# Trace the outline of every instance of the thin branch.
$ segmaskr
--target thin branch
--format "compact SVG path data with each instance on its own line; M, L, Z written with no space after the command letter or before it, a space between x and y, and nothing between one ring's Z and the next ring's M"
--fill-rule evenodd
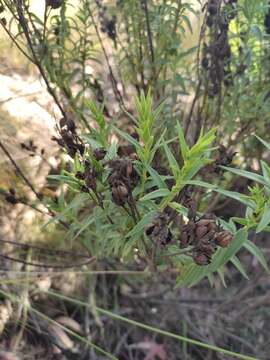
M21 263L25 265L37 267L51 268L58 269L66 269L70 268L81 267L90 263L96 260L96 257L92 257L90 258L86 261L82 263L78 264L57 265L41 264L42 263L29 262L21 259L15 258L2 254L0 254L0 258L6 259L7 260L16 262Z
M34 187L27 177L26 177L21 169L14 160L7 149L1 141L0 139L0 147L5 154L9 159L12 164L16 170L18 174L19 174L26 184L32 191L40 201L42 200L40 194L36 191Z
M153 72L155 73L155 58L153 42L152 37L151 29L150 25L149 12L148 7L147 0L142 0L143 9L145 13L146 22L147 30L147 34L149 46L151 57L152 64L153 68Z
M48 91L53 98L55 102L63 116L65 118L67 117L65 112L53 88L52 88L43 68L37 56L33 46L29 32L29 29L23 11L23 5L22 0L18 0L17 8L19 19L20 25L21 25L29 47L33 56L34 63L37 67L47 87Z
M126 109L122 96L120 92L117 87L117 82L115 77L111 66L109 60L108 56L101 37L98 27L96 23L93 14L89 7L89 13L97 35L99 41L104 55L105 59L109 72L113 89L116 99L119 101L121 106L123 106L124 109Z
M70 251L62 250L50 249L34 245L31 244L21 243L15 241L0 239L0 242L12 245L23 248L26 250L32 249L35 250L41 251L49 254L58 255L68 255L74 257L78 257L85 258L89 259L89 256L79 253L75 253Z

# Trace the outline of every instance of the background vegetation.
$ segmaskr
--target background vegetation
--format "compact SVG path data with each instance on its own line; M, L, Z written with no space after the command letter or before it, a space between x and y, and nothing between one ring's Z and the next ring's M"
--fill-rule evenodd
M2 213L0 306L1 356L5 359L69 359L268 359L269 303L268 235L270 227L269 107L270 96L269 79L270 3L265 0L160 1L156 0L81 0L76 2L55 0L37 2L0 0L2 51L3 60L1 79L4 84L0 110L2 133L0 145L4 161L1 176Z

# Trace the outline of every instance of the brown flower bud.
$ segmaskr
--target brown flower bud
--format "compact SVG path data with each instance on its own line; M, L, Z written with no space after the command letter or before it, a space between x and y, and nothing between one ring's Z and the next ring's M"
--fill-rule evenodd
M219 232L216 236L216 237L215 241L218 246L223 247L223 248L228 246L231 242L233 238L233 237L231 233L227 231L222 231L224 232Z

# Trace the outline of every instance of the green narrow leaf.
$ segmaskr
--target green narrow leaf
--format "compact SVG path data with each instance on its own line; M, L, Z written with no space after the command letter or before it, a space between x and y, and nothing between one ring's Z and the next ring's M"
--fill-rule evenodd
M178 137L181 151L181 154L185 162L187 160L189 153L189 148L187 144L185 139L183 130L180 124L177 122Z
M161 175L155 170L152 167L148 166L147 165L147 169L151 177L155 183L156 186L161 189L167 189L167 187L166 183L163 179Z
M262 161L260 161L263 173L263 175L266 181L270 184L270 167L265 163L267 162L260 160Z
M214 287L214 277L212 273L209 273L207 276L209 282L211 287Z
M140 197L140 201L145 201L155 199L161 197L165 197L169 195L170 193L171 192L167 189L160 189L156 190L146 195L141 198Z
M229 197L238 201L254 209L255 207L255 205L253 201L249 199L246 195L241 194L237 192L225 190L220 188L215 185L210 184L202 181L192 180L188 181L187 180L186 184L194 185L203 187L210 190L217 192L227 197Z
M222 267L218 269L217 272L221 280L223 285L225 288L227 287L225 279L224 268L225 267Z
M257 135L254 136L269 150L270 150L270 143L267 142L261 138Z
M269 188L270 186L265 180L264 177L258 174L254 173L244 170L234 168L230 167L221 166L219 167L225 170L233 173L242 177L244 177L259 183Z
M169 206L174 209L180 214L184 216L187 216L188 214L188 209L176 202L173 202L169 203Z
M151 211L145 215L131 230L127 233L126 238L134 236L139 236L144 232L146 225L150 224L153 218L156 213L156 211Z
M269 204L265 204L264 211L261 219L256 229L256 233L258 233L262 231L269 225L270 221L270 206Z
M270 273L270 271L267 263L263 253L261 249L257 247L254 243L249 240L246 242L245 242L244 246L258 261L266 271L268 273Z
M196 156L200 154L201 154L207 150L209 150L209 147L214 140L215 138L216 128L214 128L204 135L201 135L198 140L196 144L190 149L190 157L192 156Z
M93 223L97 220L96 219L94 215L95 214L91 214L80 224L80 228L79 230L74 236L71 240L74 240L84 231Z
M176 160L173 154L165 142L163 140L163 146L167 157L169 162L170 167L174 175L175 176L176 176L179 168L178 162Z
M83 204L86 200L89 200L89 196L86 194L80 194L76 195L69 205L65 208L65 210L58 215L54 217L53 217L46 223L42 226L42 228L45 227L51 223L55 222L56 221L62 220L68 213L70 211L77 208Z
M116 127L114 126L113 125L113 129L122 137L137 148L141 148L141 146L139 142L127 133L122 131Z
M237 269L243 276L244 277L249 280L249 278L239 259L238 260L237 256L233 256L231 259L231 261L233 264Z

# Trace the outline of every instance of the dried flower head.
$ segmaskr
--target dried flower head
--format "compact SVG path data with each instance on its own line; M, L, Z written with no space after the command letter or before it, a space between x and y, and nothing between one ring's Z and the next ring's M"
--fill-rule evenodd
M46 0L46 6L50 7L54 9L60 8L62 6L63 0Z
M228 231L222 231L217 234L215 240L216 244L221 247L227 247L231 242L233 238L233 235Z
M154 219L151 225L147 228L145 232L148 237L155 243L163 245L167 245L171 241L172 237L172 234L168 226L168 217L167 215L163 213L159 213Z

